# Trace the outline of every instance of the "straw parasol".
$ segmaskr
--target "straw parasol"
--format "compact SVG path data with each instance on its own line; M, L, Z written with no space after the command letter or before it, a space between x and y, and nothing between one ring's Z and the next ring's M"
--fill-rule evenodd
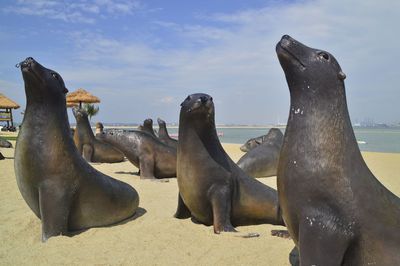
M67 102L66 104L67 108L75 107L79 105L78 103L72 102Z
M21 107L15 102L5 96L4 94L0 93L0 109L17 109Z
M7 127L9 127L9 122L11 122L11 127L13 127L13 122L12 109L17 109L21 107L15 102L5 96L4 94L0 93L0 109L5 109L5 111L0 111L0 121L6 121L7 123Z
M71 93L68 93L66 98L67 104L70 103L79 103L79 107L81 108L82 106L82 102L85 103L100 103L100 99L97 97L91 94L85 90L81 88Z

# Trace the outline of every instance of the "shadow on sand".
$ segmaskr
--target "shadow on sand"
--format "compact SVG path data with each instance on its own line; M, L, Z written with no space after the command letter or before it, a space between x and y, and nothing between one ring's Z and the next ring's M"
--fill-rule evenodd
M131 172L121 171L117 171L113 173L118 174L123 174L136 175L140 175L139 172Z
M300 265L299 254L297 247L295 246L289 254L289 261L292 266L298 266Z
M65 236L72 237L78 235L92 228L107 228L122 225L130 222L142 216L147 212L146 209L140 207L139 206L134 215L126 219L116 223L108 225L92 227L80 230L70 232Z

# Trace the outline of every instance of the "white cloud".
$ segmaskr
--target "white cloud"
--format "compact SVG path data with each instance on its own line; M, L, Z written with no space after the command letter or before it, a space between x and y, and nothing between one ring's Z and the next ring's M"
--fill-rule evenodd
M170 104L174 103L175 100L174 97L170 96L166 96L162 98L161 97L160 102L166 104Z
M21 15L29 15L49 18L50 19L61 20L65 22L80 23L86 23L93 24L96 20L96 16L101 13L105 15L109 14L114 16L118 16L131 14L142 7L139 1L119 0L95 0L89 1L81 0L72 2L66 1L38 0L33 1L19 0L14 4L3 8L3 12L13 13Z

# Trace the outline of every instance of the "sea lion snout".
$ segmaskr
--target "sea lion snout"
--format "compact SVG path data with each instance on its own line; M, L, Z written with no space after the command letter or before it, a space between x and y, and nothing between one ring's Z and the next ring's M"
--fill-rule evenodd
M160 118L157 118L158 125L159 124L165 124L165 121Z
M288 47L293 40L293 38L292 38L288 35L283 35L279 43L279 45L281 45L284 49L284 47Z
M212 101L213 100L211 96L207 95L202 95L204 96L200 96L196 101L196 102L206 106L209 107L209 105Z
M202 106L206 107L207 109L211 109L212 107L212 97L208 95L203 95L198 98L191 109L193 110L198 108Z
M18 64L16 65L19 66L21 67L21 69L28 67L30 67L33 62L35 62L35 60L31 57L27 57L26 59Z
M83 118L81 117L87 116L87 115L86 111L78 107L73 107L72 109L73 115L74 115L76 119Z
M206 96L201 96L200 99L202 103L206 103L207 102L209 98Z
M304 71L306 68L307 60L308 56L306 51L308 47L297 41L288 35L284 35L281 39L276 46L276 52L278 56L280 62L282 66L286 64L290 65L294 64L298 66L300 70Z
M213 99L210 95L202 93L195 93L197 94L192 94L187 97L182 103L181 105L183 111L184 109L186 113L190 113L195 110L198 109L204 110L208 110L208 112L212 112L214 108L213 103Z
M296 43L295 39L294 39L288 35L283 35L281 39L277 44L276 46L276 50L277 52L281 49L285 50L286 52L288 48L289 49L290 46Z
M16 64L17 69L18 68L22 68L20 69L23 70L29 68L30 68L33 63L37 63L36 62L32 57L27 57L24 61L20 61L22 62Z

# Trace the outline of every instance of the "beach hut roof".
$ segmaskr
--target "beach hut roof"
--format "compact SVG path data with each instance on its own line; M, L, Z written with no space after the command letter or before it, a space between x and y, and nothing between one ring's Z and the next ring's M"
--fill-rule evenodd
M66 99L67 103L78 103L82 102L87 103L99 103L100 101L101 100L97 97L91 94L85 90L80 88L80 89L70 93L68 93Z
M0 93L0 109L9 109L7 108L18 109L20 107L17 103L6 97L4 94Z
M79 104L74 102L67 102L66 105L68 108L73 107L79 106Z

